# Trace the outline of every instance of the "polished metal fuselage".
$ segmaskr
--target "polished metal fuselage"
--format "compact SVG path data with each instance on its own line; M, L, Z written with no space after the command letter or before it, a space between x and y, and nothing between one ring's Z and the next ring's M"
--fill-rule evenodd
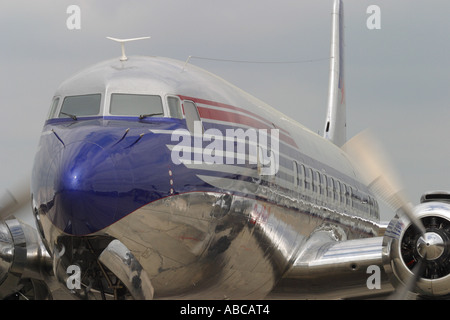
M265 297L276 285L304 247L311 234L328 225L348 232L341 234L340 240L371 236L375 226L372 222L349 217L325 207L300 201L291 208L266 203L243 197L217 193L204 193L200 192L176 196L164 199L140 209L120 223L115 224L108 229L108 234L118 238L131 250L150 275L155 292L155 297L200 298L221 299L225 298L246 299L260 299ZM334 230L326 230L334 235Z
M288 272L312 241L318 240L317 244L378 236L378 207L365 186L360 181L356 171L341 149L289 119L275 110L220 79L192 66L185 70L182 63L160 58L132 58L126 62L110 62L95 67L63 84L57 93L61 97L95 90L101 92L104 106L109 106L110 94L114 92L150 93L165 96L169 94L196 101L203 108L210 108L210 113L200 113L206 129L222 125L224 121L205 117L215 111L235 108L233 117L245 116L259 122L263 118L273 128L279 128L286 137L280 148L283 159L279 176L258 177L257 167L246 168L217 164L207 167L180 164L183 173L175 176L175 192L157 197L134 210L112 218L99 229L87 234L71 234L72 222L64 220L62 206L57 205L59 193L54 191L52 169L45 161L56 152L59 158L64 158L64 153L79 147L83 142L79 137L71 138L71 131L82 127L82 119L64 124L50 122L44 127L34 172L33 203L40 231L47 248L54 258L54 270L61 275L69 265L85 263L87 256L80 253L90 249L93 257L100 253L112 239L118 239L139 262L152 284L155 298L257 299L266 297ZM134 181L143 171L148 175L147 188L156 194L160 191L150 176L168 175L160 169L174 165L169 163L151 163L151 157L137 169L128 163L118 171L120 159L126 156L125 150L115 154L103 157L116 169L117 175L130 171ZM143 138L132 150L143 150L170 158L171 146L167 142L167 130L154 130L150 139ZM308 178L309 187L299 186L292 165L295 161L321 174L321 183ZM107 151L110 146L89 140L90 150ZM109 118L105 107L99 123L105 128L115 121ZM126 130L123 126L116 135L120 138ZM93 240L87 247L81 239ZM125 189L123 179L114 183L121 183L120 188ZM66 278L61 276L60 280L64 287ZM86 134L86 140L96 136ZM242 180L243 171L248 178ZM143 148L148 141L150 148ZM140 124L138 131L146 126ZM155 128L149 125L148 132ZM225 175L214 175L215 171Z

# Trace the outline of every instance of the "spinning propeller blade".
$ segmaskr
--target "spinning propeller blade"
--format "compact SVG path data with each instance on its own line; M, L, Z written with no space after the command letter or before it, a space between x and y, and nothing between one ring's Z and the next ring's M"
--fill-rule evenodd
M343 147L354 163L358 168L370 190L375 194L397 213L404 214L421 233L422 235L426 232L422 222L416 217L413 211L413 207L405 195L397 177L389 164L390 163L387 159L386 154L380 144L368 131L364 131L347 142Z
M4 191L3 193L0 193L0 219L3 220L14 213L21 209L26 205L30 203L30 184L28 179L24 179L14 186L14 187Z

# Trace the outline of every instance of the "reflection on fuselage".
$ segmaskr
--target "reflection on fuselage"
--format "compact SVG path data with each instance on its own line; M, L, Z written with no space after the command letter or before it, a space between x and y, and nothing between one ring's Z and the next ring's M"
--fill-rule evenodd
M377 232L378 208L374 199L358 179L351 164L337 147L305 129L281 117L275 111L217 78L196 69L180 73L180 63L163 58L135 58L117 66L117 60L101 64L65 83L57 93L44 128L34 166L32 188L34 208L46 246L51 251L64 249L65 254L57 255L54 264L62 270L73 263L86 272L86 281L96 273L92 263L113 238L120 240L137 260L151 281L156 297L177 296L219 298L262 298L273 288L298 254L308 237L317 230L332 225L348 239L374 236ZM190 137L193 148L185 156L191 157L192 162L174 164L172 152L179 142L171 136L176 129L189 130L188 121L201 121L201 136L215 129L223 137L222 146L226 146L229 130L265 130L270 133L276 129L279 148L276 152L277 171L273 174L263 173L260 160L239 162L237 158L249 160L249 141L241 151L236 148L232 154L233 164L196 162L213 141L195 136ZM102 74L105 88L100 97L98 114L79 114L75 105L63 112L65 97L80 96L85 89L80 88L98 81L97 74ZM114 87L121 87L120 93L135 94L122 109L134 113L115 115ZM152 109L144 109L145 94L152 97ZM190 85L201 78L207 85L201 88ZM190 119L184 108L188 103L194 108ZM274 146L269 135L266 153ZM161 101L163 115L157 113L161 111L154 101ZM145 78L142 82L136 81L136 73Z

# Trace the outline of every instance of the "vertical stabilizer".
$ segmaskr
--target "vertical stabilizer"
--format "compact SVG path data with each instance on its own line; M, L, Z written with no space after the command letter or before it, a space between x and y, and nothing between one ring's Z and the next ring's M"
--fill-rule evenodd
M346 142L346 115L345 94L344 71L344 54L343 49L344 45L343 8L343 3L339 0L335 0L333 6L332 19L330 72L329 79L328 102L328 106L324 132L324 137L340 147Z

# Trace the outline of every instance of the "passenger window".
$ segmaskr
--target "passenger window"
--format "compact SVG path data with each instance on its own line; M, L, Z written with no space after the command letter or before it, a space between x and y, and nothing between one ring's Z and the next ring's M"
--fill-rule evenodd
M182 119L183 117L180 100L179 98L170 96L170 97L167 98L167 100L171 117L174 118Z
M335 199L338 203L340 200L340 188L339 181L335 180L334 183L334 201Z
M341 200L340 198L341 203L345 204L345 186L341 181L340 186L341 184L340 188L341 194L340 193Z
M48 115L47 119L51 119L56 117L56 113L57 109L60 99L59 97L54 97L54 98L51 105Z
M112 115L137 116L144 118L158 116L164 116L162 101L161 97L156 95L125 94L111 94L110 113Z
M333 178L329 177L327 177L327 196L330 198L334 197L333 196Z
M313 192L321 193L320 192L320 176L318 172L316 171L314 171L313 174Z
M347 199L347 205L351 206L352 205L351 201L352 203L351 199L352 201L352 187L347 187L346 197Z
M299 181L299 185L301 188L305 188L305 167L304 165L300 165L299 170L299 174L297 175L299 175L298 179Z
M323 173L319 173L320 177L320 194L322 195L326 195L326 177Z
M298 165L296 161L293 161L293 172L294 184L294 188L298 187L299 183L298 170Z
M91 94L87 95L69 96L64 98L60 113L59 114L59 118L64 118L69 117L74 118L80 116L88 116L99 115L100 112L101 94Z
M307 168L309 169L306 169L305 174L305 188L309 190L311 190L312 173L312 169L311 168Z
M195 103L191 101L184 101L183 103L186 122L188 129L191 133L194 133L194 123L198 121L201 124L201 120ZM203 132L203 125L201 125L202 130L202 134Z

